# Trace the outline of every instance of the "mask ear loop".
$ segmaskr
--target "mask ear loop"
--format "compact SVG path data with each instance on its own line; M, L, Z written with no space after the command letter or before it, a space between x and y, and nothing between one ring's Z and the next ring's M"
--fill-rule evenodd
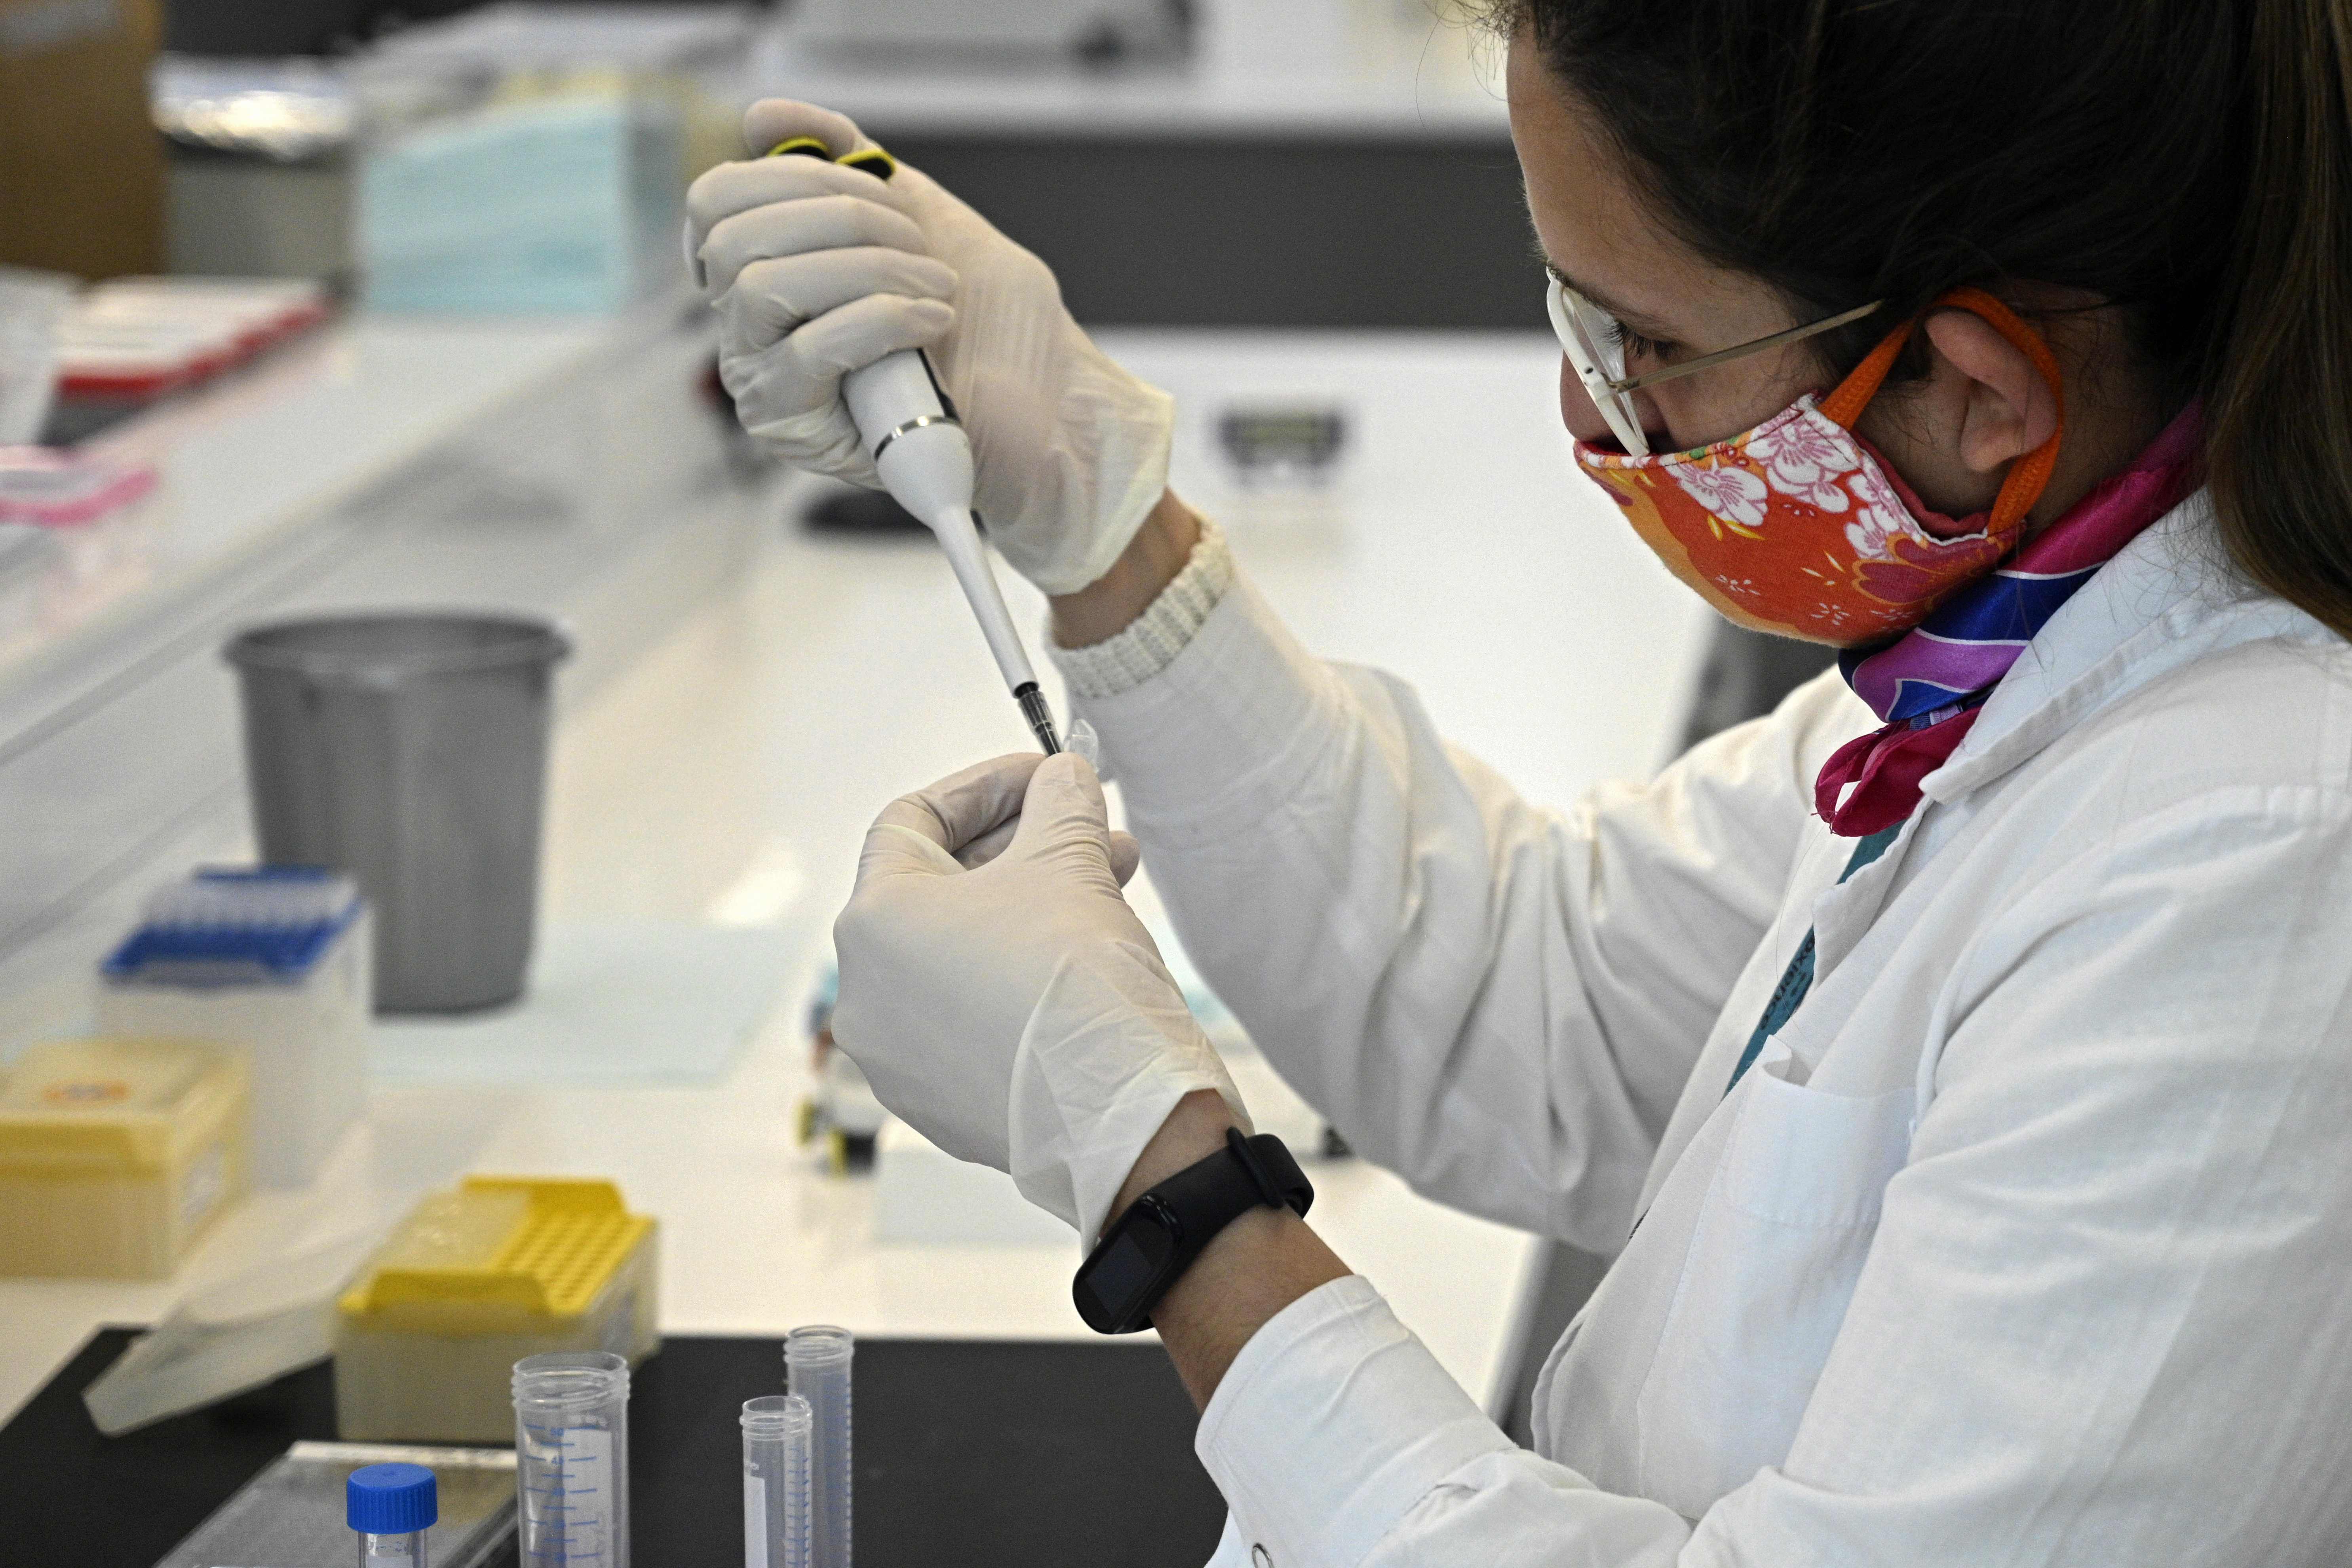
M1987 534L2006 541L2042 496L2053 471L2064 431L2063 384L2054 357L2041 336L2000 300L1980 289L1964 286L1937 298L1928 309L1955 308L1978 315L2031 360L2051 392L2057 414L2055 429L2044 442L2011 464L1988 520ZM1883 383L1919 321L1916 317L1891 331L1821 405L1822 413L1849 431Z

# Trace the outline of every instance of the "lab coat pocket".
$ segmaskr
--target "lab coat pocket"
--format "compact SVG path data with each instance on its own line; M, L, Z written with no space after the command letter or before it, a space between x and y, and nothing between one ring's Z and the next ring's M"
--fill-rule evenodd
M1639 1399L1643 1490L1691 1518L1786 1456L1844 1314L1874 1236L1885 1185L1906 1158L1914 1097L1909 1086L1867 1098L1829 1094L1789 1080L1789 1053L1775 1042L1719 1113L1738 1116L1699 1212L1654 1362Z

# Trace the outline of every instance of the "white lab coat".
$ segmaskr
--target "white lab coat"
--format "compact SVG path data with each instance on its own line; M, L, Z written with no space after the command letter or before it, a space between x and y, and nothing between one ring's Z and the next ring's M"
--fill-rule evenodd
M1444 1202L1619 1258L1549 1361L1534 1399L1535 1453L1514 1448L1357 1277L1294 1302L1245 1347L1202 1420L1197 1450L1234 1510L1218 1563L1342 1568L1361 1564L2342 1564L2352 1561L2352 647L2221 566L2201 495L2135 541L2033 640L1885 857L1840 887L1851 848L1811 814L1812 778L1829 750L1874 722L1832 673L1639 786L1610 787L1561 814L1538 808L1440 739L1402 683L1307 658L1243 582L1170 667L1135 689L1087 703L1155 877L1195 962L1286 1077L1363 1152ZM1771 990L1809 926L1820 944L1812 994L1732 1093L1724 1088Z

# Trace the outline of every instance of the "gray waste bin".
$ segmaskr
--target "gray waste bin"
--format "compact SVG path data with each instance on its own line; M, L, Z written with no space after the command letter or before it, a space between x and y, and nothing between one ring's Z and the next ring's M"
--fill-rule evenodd
M256 833L266 863L326 865L354 876L375 908L375 1005L380 1012L461 1012L506 1003L521 994L532 943L553 668L570 650L556 629L537 620L458 614L384 614L293 621L246 630L224 650L242 678L247 762Z

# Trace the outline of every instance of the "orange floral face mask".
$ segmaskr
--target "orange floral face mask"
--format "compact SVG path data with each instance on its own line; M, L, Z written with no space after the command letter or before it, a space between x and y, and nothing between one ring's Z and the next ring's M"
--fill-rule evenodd
M1578 441L1576 454L1586 473L1617 501L1638 533L1673 571L1730 620L1750 628L1843 647L1876 643L1914 626L1953 592L1990 572L2013 550L2026 514L2047 485L2063 432L2063 393L2054 360L2041 337L1990 294L1967 287L1944 295L1930 309L1961 309L1981 317L2032 359L2058 405L2058 426L2045 442L2013 463L1990 511L1958 521L1927 510L1852 428L1918 323L1916 318L1893 331L1825 400L1809 393L1778 416L1740 436L1698 448L1638 458Z

